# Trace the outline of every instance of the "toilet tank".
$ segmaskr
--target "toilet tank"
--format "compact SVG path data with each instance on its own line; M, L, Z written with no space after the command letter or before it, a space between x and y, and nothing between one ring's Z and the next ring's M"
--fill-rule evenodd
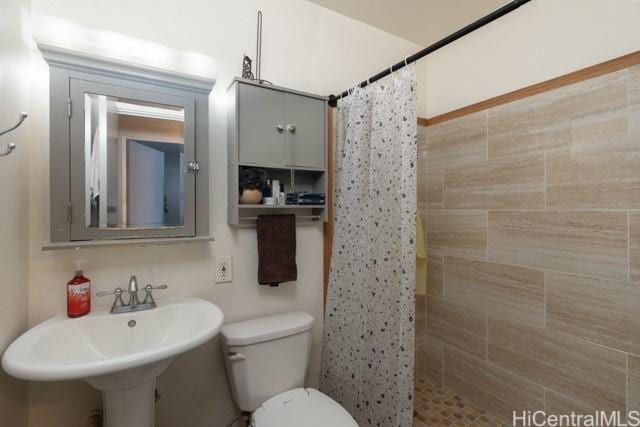
M225 363L235 402L241 410L253 412L266 400L282 392L303 386L311 349L311 331L314 318L305 312L292 312L253 319L224 326L221 331Z

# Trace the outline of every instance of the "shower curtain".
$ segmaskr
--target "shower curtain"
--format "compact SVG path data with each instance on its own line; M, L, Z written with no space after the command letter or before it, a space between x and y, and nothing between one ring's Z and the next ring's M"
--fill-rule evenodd
M321 389L343 405L354 417L360 426L408 427L412 425L413 407L414 319L416 211L416 163L417 155L416 78L414 68L406 68L382 82L361 89L356 87L351 95L341 100L335 112L335 134L334 235L323 343Z

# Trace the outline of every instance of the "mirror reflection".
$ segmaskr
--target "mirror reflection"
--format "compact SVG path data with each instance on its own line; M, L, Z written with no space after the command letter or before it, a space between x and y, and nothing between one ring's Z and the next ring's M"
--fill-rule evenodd
M87 227L102 228L150 228L184 226L184 108L96 94L85 93L85 222Z

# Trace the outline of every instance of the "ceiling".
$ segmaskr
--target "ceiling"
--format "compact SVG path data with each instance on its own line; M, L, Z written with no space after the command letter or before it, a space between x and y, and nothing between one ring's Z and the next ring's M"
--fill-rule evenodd
M427 46L435 42L496 9L506 4L509 0L309 0L319 5L373 26L422 46Z

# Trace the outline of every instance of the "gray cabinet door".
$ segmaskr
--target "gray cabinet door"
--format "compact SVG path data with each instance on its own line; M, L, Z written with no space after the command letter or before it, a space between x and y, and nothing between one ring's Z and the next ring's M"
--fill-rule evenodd
M287 164L296 167L319 169L325 169L325 102L322 100L295 94L286 94L287 148L291 158Z
M238 158L240 165L257 165L269 167L284 167L287 162L285 147L285 93L278 91L246 84L239 84L238 105Z

